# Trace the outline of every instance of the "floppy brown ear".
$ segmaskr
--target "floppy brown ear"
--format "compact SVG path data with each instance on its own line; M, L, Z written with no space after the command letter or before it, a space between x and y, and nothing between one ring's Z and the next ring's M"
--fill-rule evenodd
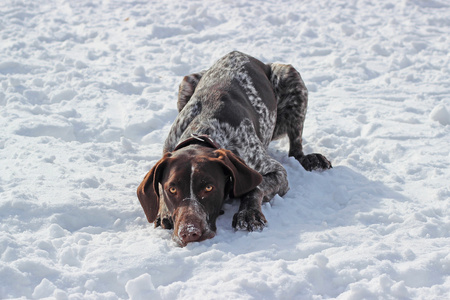
M158 161L152 169L148 172L139 186L137 190L137 195L149 223L152 223L156 220L160 204L159 185L164 168L167 163L167 158L171 156L168 152L162 159Z
M218 161L228 169L232 177L233 181L233 197L239 197L249 192L255 188L261 183L262 179L262 175L245 164L243 160L228 150L223 149L219 149L214 152L218 155Z

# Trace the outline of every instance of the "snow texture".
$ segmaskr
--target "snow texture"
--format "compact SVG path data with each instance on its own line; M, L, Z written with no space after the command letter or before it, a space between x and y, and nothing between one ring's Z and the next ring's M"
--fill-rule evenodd
M0 298L44 299L448 299L450 292L450 46L450 4L443 0L361 1L337 0L201 1L49 0L2 0L0 14ZM290 63L299 70L309 90L309 106L304 133L306 153L321 152L333 162L332 171L306 173L296 160L287 157L287 140L271 144L269 153L287 169L291 190L283 197L277 197L262 209L270 225L261 232L234 232L230 221L238 206L237 201L225 204L225 214L219 217L217 235L212 239L180 248L171 241L171 232L148 225L134 191L145 174L161 156L163 142L176 115L176 96L182 76L208 68L215 60L232 50L239 50L267 62Z

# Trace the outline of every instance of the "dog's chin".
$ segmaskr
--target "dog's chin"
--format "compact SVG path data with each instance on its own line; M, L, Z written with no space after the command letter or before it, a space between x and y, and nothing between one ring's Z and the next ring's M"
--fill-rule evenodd
M177 246L181 247L185 247L187 244L196 242L200 242L215 237L216 233L210 229L208 227L203 233L201 237L197 240L192 242L184 243L181 238L174 233L172 236L172 240L176 243Z

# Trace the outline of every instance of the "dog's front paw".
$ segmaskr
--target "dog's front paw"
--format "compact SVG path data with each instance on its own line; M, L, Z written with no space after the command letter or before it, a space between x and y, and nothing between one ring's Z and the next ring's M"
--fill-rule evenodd
M304 168L304 169L308 171L319 170L324 170L332 168L331 162L321 154L315 153L311 154L309 154L301 157L298 159L300 163Z
M238 230L259 231L263 229L267 223L267 221L263 213L256 209L250 208L252 209L245 209L240 211L234 215L233 220L232 227Z
M169 215L162 216L160 214L154 222L154 224L155 228L160 226L165 229L173 229L173 220L171 216Z

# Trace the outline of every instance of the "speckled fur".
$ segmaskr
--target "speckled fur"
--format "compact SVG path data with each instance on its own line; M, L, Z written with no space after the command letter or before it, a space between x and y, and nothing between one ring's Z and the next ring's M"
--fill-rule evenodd
M257 188L242 198L240 210L235 216L233 226L239 229L262 229L266 221L261 212L261 203L272 199L276 194L283 195L288 191L287 174L283 166L269 155L266 150L270 142L287 134L290 141L289 155L294 157L300 161L305 158L302 149L302 132L306 113L308 93L299 73L291 65L275 64L263 64L250 56L234 51L219 60L208 70L185 76L180 86L178 102L179 114L175 121L165 142L164 153L173 151L176 145L193 134L208 135L223 148L230 150L242 158L246 164L263 175L263 181Z

